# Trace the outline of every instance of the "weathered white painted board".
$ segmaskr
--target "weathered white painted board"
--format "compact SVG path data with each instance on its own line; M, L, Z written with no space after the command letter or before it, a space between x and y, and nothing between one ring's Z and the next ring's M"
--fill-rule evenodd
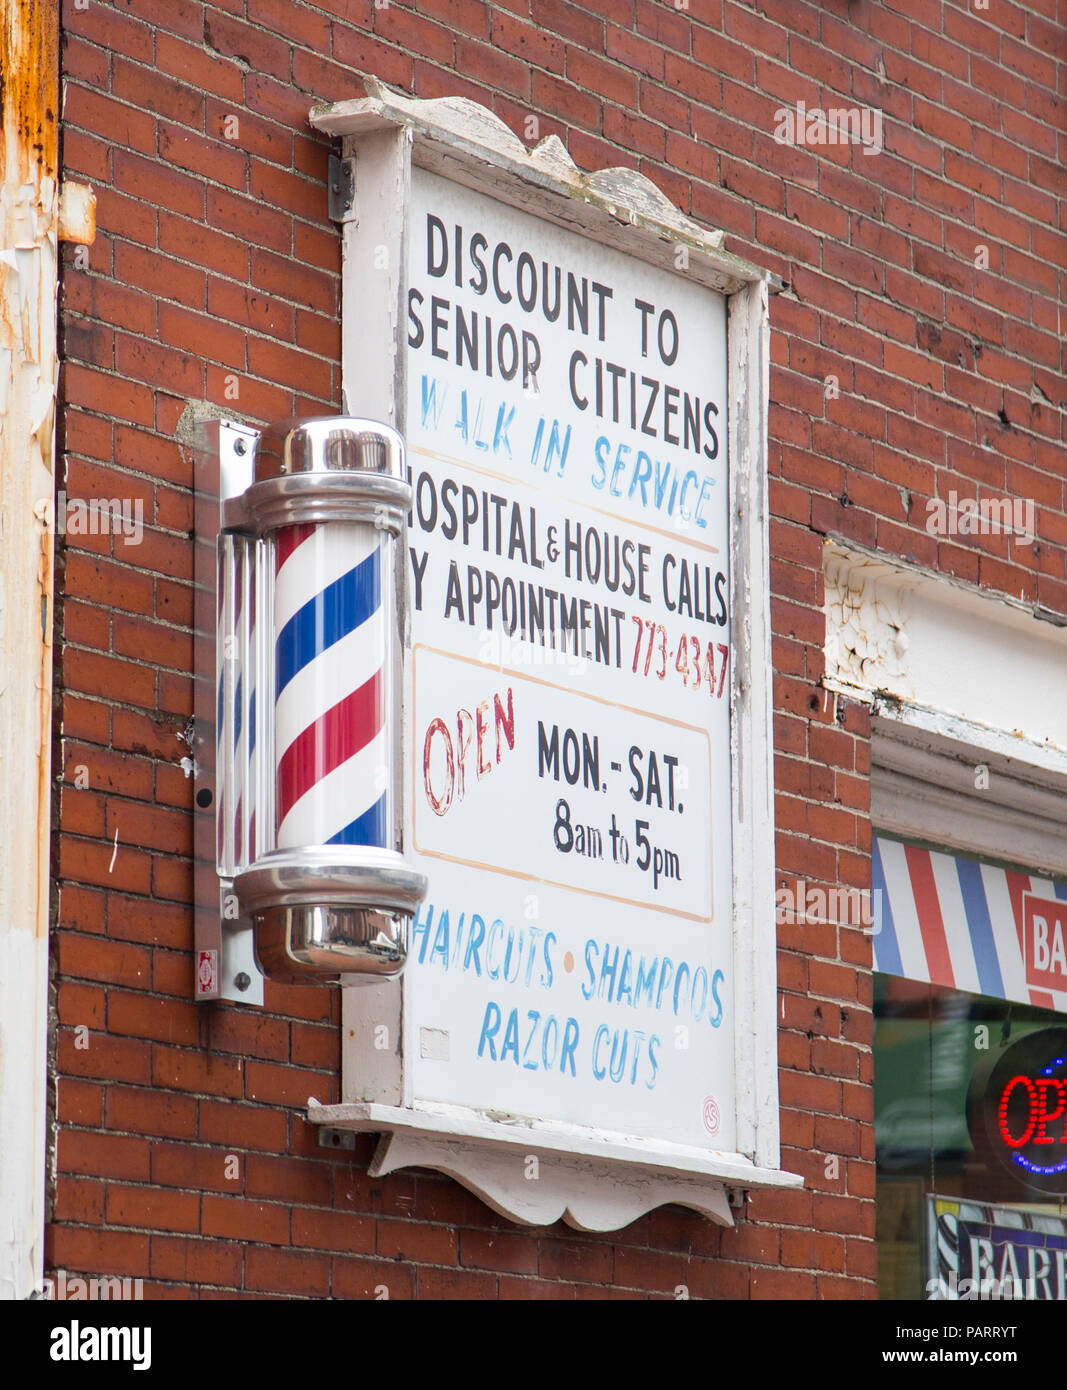
M315 125L339 135L355 165L356 205L345 221L345 389L347 410L395 422L407 435L417 496L411 544L414 597L408 842L432 880L403 981L345 990L344 1106L312 1109L318 1123L402 1133L381 1159L448 1170L518 1219L566 1209L564 1179L532 1199L496 1152L522 1126L536 1124L541 1148L571 1155L559 1172L591 1174L603 1209L576 1197L593 1229L626 1220L690 1183L705 1193L691 1203L722 1219L722 1185L799 1185L778 1167L765 433L768 359L767 274L722 251L723 237L685 219L646 179L622 170L580 173L555 139L528 151L491 113L464 101L414 102L371 81L369 98L313 112ZM647 547L646 574L628 595L612 594L547 549L577 525ZM528 585L565 591L602 627L580 641L529 642ZM672 964L657 1008L627 1006L642 955ZM636 853L637 823L662 852L654 885L621 856L618 830ZM690 1005L694 971L710 986L698 1019L674 1018L673 983L682 960ZM711 641L714 690L692 679L690 637L700 634L702 666ZM564 310L556 317L541 296L559 266ZM582 855L559 819L589 830ZM613 952L632 972L620 1002ZM649 752L656 750L659 788L649 798ZM661 1176L651 1187L633 1170L651 1165ZM724 693L719 638L731 653Z

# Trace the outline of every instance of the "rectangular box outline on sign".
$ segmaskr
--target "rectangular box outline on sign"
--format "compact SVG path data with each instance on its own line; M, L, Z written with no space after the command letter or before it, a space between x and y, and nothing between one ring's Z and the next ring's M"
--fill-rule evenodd
M660 913L708 925L714 920L714 862L712 837L708 837L706 861L710 910L708 915L687 912L565 882L478 860L455 856L427 848L419 842L414 830L413 818L413 847L419 854L447 862L500 874L634 907L640 910ZM411 650L412 686L412 703L414 709L419 653L426 652L459 663L536 684L625 713L681 729L704 738L707 744L707 756L709 799L713 771L710 734L707 729L590 694L577 692L566 686L524 673L508 666L495 666L418 642ZM411 806L415 807L417 795L417 760L411 756Z

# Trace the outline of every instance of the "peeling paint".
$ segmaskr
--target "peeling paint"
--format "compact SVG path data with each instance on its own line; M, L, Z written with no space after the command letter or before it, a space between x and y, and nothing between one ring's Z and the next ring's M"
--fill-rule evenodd
M61 241L90 246L95 239L96 221L96 197L91 187L77 182L64 182L60 189L58 213L58 236Z
M3 176L0 186L0 413L0 667L4 684L0 708L0 758L5 793L0 804L0 1298L28 1298L43 1274L48 993L47 956L52 708L52 647L53 557L51 532L38 523L39 499L53 496L55 399L58 374L56 324L58 172L58 5L52 0L3 0L0 12L0 101L2 105Z

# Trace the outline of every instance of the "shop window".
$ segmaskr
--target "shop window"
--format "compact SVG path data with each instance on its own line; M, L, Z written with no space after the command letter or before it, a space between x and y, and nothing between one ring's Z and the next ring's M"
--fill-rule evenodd
M1067 884L973 858L876 836L872 879L881 896L875 924L874 1054L879 1294L890 1299L977 1298L1067 1300Z

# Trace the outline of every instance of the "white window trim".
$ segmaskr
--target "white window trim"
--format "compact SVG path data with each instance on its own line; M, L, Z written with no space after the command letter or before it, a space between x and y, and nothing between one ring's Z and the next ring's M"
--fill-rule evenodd
M826 687L872 708L871 821L878 831L1053 874L1067 872L1067 628L1012 596L996 595L833 538L825 543Z

